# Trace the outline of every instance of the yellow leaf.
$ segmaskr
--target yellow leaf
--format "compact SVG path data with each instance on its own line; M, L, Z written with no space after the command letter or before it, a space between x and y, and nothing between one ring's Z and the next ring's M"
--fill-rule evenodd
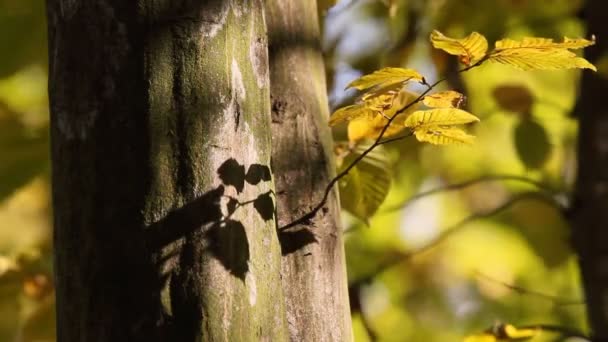
M495 47L495 51L490 54L489 60L495 62L510 65L525 70L553 70L575 68L587 68L596 71L596 67L583 58L578 56L568 49L578 49L593 45L595 44L595 38L588 40L579 38L573 39L565 37L563 42L555 42L551 39L546 38L526 37L519 41L508 39L504 39L496 42Z
M482 35L476 32L471 33L469 36L461 39L456 39L447 37L437 30L434 30L429 37L434 48L440 49L452 55L457 55L465 65L470 65L482 59L486 54L488 46L486 38Z
M554 70L576 68L585 68L597 71L596 67L583 58L578 56L574 53L566 49L558 48L554 48L522 47L523 48L513 48L498 50L492 53L488 59L489 61L513 66L523 70Z
M331 116L329 121L329 125L332 126L345 121L349 121L354 119L363 117L367 118L371 118L375 115L370 109L366 107L364 103L360 103L352 105L343 107L334 112Z
M477 334L468 336L465 338L463 342L496 342L498 341L496 337L492 334L488 333L480 333L482 334Z
M474 136L470 135L459 129L451 127L431 126L429 127L424 127L416 129L414 133L417 139L422 142L428 142L437 145L449 145L472 144L475 138Z
M376 71L371 74L366 75L352 82L346 87L347 89L352 87L357 89L362 90L374 87L382 88L391 86L397 84L401 84L411 80L422 82L424 76L412 69L396 68L392 67L388 67Z
M389 120L381 116L377 116L372 119L362 118L355 119L350 122L347 129L348 140L352 142L357 142L364 139L370 139L374 140L377 139L380 133ZM382 137L388 137L393 136L404 130L403 119L398 116L391 124Z
M396 94L385 94L370 98L365 101L365 107L377 114L379 114L383 116L388 117L384 112L391 108L393 104Z
M551 39L547 38L531 37L526 37L519 41L508 39L499 40L495 44L495 50L497 51L506 49L521 48L549 48L572 49L578 49L590 46L595 44L595 36L590 40L580 38L572 39L564 36L564 41L560 43L555 42Z
M393 117L396 113L407 105L413 102L417 96L409 91L402 90L392 99L392 103L388 106L385 106L382 112L378 112L386 103L383 104L380 97L376 100L371 99L365 102L372 113L381 113L381 115L361 116L350 121L347 130L349 142L356 142L365 139L377 139L381 131L388 122L388 118ZM404 112L395 118L385 133L383 137L389 137L397 134L405 129L404 123L408 113L415 110L420 104L415 103ZM377 100L378 103L372 102Z
M531 339L539 334L539 329L533 328L522 328L520 329L510 324L504 324L501 329L507 339L515 341L521 341Z
M423 99L423 102L426 106L436 108L458 108L463 103L465 99L464 95L460 93L455 91L449 90L425 96Z
M366 101L377 97L389 95L389 96L393 96L397 95L401 91L403 91L403 84L399 83L394 84L382 87L377 87L366 92L361 96L361 101Z
M455 108L441 108L436 109L417 111L408 116L404 123L405 126L414 129L424 128L434 126L444 126L465 124L480 121L477 117L463 110Z

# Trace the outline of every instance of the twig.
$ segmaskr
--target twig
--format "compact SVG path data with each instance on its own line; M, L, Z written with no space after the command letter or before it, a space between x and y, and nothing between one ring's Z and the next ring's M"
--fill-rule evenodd
M382 140L385 133L394 120L399 116L405 112L415 104L419 102L432 90L438 85L446 80L444 77L431 84L428 83L424 78L421 83L427 87L427 89L411 102L396 112L387 122L379 134L376 140L365 150L350 163L343 171L339 173L330 181L325 190L323 197L313 209L299 218L277 229L284 230L305 222L309 222L325 204L333 187L338 181L344 177L364 158L374 149L379 145L383 144ZM486 59L482 59L479 61L458 71L461 73L469 70L480 65Z
M528 199L533 199L541 201L558 208L561 208L559 203L542 193L536 192L524 192L516 195L501 205L489 211L472 214L446 229L438 236L422 247L406 252L400 252L393 258L388 260L377 268L375 272L360 279L356 282L365 283L370 281L375 277L390 268L402 262L407 261L413 257L423 253L435 247L465 227L469 223L481 219L490 217L498 214L508 209L520 201Z
M403 202L388 208L378 214L389 213L403 209L413 202L425 197L433 195L438 193L452 191L461 189L480 183L494 181L516 181L529 184L536 187L550 195L556 194L556 191L552 189L547 185L543 183L523 176L513 175L487 175L481 177L458 183L448 185L422 192L412 196Z
M386 139L378 143L378 145L382 145L390 143L396 141L404 139L408 137L410 137L414 134L413 131L411 131L406 134L401 136Z
M586 301L576 300L565 300L557 296L544 293L538 291L532 290L496 279L476 270L476 276L483 279L500 285L521 294L526 295L532 296L547 300L552 302L556 305L561 306L580 305L584 305Z

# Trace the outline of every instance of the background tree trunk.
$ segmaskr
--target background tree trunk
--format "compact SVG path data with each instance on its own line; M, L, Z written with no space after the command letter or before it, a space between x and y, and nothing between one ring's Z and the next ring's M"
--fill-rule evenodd
M270 170L270 110L266 37L261 0L147 1L100 0L96 1L48 0L50 83L55 255L57 295L58 341L282 341L288 339L280 279L280 249L275 230L272 180Z
M603 101L608 91L608 80L599 74L587 71L583 73L580 95L575 111L579 118L578 167L578 173L571 217L574 244L578 254L591 329L595 340L602 341L608 340L608 110ZM588 32L598 37L597 44L586 49L586 58L594 63L608 52L608 27L606 23L606 13L608 13L608 2L601 0L588 0L583 13L588 25Z
M277 205L279 226L286 225L310 211L321 199L326 186L335 174L332 137L328 124L328 106L323 61L320 49L316 0L271 0L267 2L270 62L273 146L273 166L278 197ZM342 232L339 220L339 207L336 190L330 196L325 206L312 221L280 232L279 236L283 251L282 266L283 290L285 294L289 333L292 341L348 341L352 340Z

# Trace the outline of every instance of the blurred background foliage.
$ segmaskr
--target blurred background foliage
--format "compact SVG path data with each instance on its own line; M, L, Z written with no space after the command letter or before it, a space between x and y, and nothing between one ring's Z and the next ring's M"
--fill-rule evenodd
M476 30L492 41L505 37L540 36L555 38L587 36L585 24L578 15L584 0L341 0L319 0L331 109L351 103L357 93L343 90L347 82L386 65L416 68L431 82L446 75L447 87L467 94L466 108L483 120L471 129L478 137L475 145L468 147L435 147L408 139L384 146L385 164L390 166L388 196L368 223L345 212L346 252L356 341L457 341L500 322L517 325L550 324L587 332L586 319L577 261L569 245L568 227L562 213L570 194L575 175L577 124L570 116L577 94L580 71L524 72L496 64L485 65L459 76L457 60L431 48L427 37L433 28L457 38ZM54 298L53 294L48 129L46 30L44 2L37 0L0 0L0 199L0 341L54 341ZM558 341L556 334L542 333L534 341ZM336 139L344 139L344 128L336 128ZM598 65L600 73L607 73L607 63ZM473 179L469 184L446 188Z

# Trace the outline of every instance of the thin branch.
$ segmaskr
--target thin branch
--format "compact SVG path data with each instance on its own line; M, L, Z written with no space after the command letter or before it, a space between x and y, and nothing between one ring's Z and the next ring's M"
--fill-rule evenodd
M561 208L560 204L551 197L539 192L524 192L516 195L501 205L493 209L486 212L476 213L470 215L448 228L443 230L442 233L425 245L411 251L401 252L378 267L375 272L360 279L356 282L365 283L370 281L378 275L390 268L408 260L433 248L440 244L456 233L464 229L466 225L474 221L490 217L498 214L510 208L514 205L523 200L532 199L541 201L557 208Z
M427 89L411 102L396 112L387 122L372 145L371 145L352 161L343 171L338 174L330 181L325 190L323 197L313 209L299 218L277 229L284 230L290 228L299 224L309 222L318 212L325 204L333 187L338 181L344 177L364 158L374 149L382 143L384 135L394 120L414 105L421 101L427 94L446 79L442 78L430 85L424 78L421 83L427 87ZM486 59L484 58L477 62L460 70L460 73L465 72L480 65Z
M552 189L546 184L523 176L513 175L487 175L481 177L458 183L448 185L422 192L412 196L403 202L388 208L378 214L390 213L405 208L413 202L425 197L439 193L452 191L462 189L479 183L495 181L516 181L529 184L534 186L550 195L556 194L556 191Z
M476 270L475 274L477 277L490 282L498 284L504 287L514 291L520 294L525 295L536 297L546 300L550 301L556 305L560 306L583 305L585 304L585 301L577 300L565 300L559 296L543 293L538 291L532 290L516 285L505 282L501 280L496 279Z
M415 104L421 101L424 96L440 83L444 81L444 79L442 79L431 85L427 85L427 89L414 100L398 111L389 119L374 142L351 162L347 167L333 178L326 187L323 197L313 209L304 215L297 219L279 228L279 230L284 230L302 223L309 222L325 204L333 187L338 181L344 177L364 158L375 148L381 144L384 134L392 123L397 117Z
M413 131L408 132L408 133L401 136L390 138L384 140L378 143L378 145L382 145L390 143L410 137L414 134Z

